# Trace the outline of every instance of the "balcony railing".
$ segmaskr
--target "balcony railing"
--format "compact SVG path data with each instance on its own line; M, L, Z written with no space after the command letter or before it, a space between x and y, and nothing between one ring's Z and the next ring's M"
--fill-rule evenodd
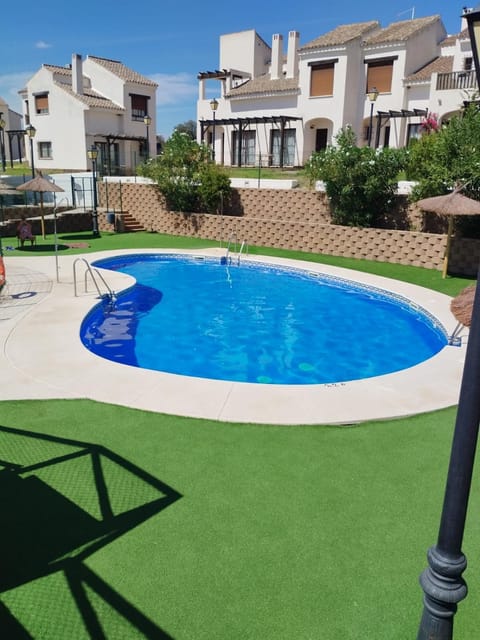
M460 71L448 73L438 73L437 79L436 90L457 90L477 88L476 75L474 70L469 70L467 71Z

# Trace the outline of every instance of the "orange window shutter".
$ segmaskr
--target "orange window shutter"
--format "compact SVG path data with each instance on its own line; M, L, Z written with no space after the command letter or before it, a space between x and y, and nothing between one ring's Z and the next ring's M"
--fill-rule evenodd
M381 93L390 93L391 91L393 67L393 62L385 63L376 63L368 65L367 76L367 81L366 94L374 87Z
M311 85L310 96L329 96L333 95L334 68L334 64L325 65L314 67L312 65L311 74Z
M37 112L42 111L48 111L48 95L43 95L39 96L35 96L35 107Z

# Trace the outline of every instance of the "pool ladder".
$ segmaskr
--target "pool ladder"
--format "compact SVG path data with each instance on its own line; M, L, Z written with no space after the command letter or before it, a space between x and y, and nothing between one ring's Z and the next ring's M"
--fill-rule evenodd
M227 247L226 254L222 262L224 264L231 265L232 263L231 248L233 243L234 249L234 253L236 253L236 258L237 264L239 266L242 254L248 254L248 244L246 240L243 240L237 254L237 239L235 234L232 234L229 239Z
M88 291L88 275L93 283L100 298L105 299L112 303L116 300L116 294L110 287L103 276L98 269L92 267L85 258L77 258L73 264L73 270L74 292L75 297L78 297L77 288L77 280L76 267L78 262L83 262L86 267L84 277L84 290L86 294ZM99 280L103 285L106 292L102 292L99 285Z

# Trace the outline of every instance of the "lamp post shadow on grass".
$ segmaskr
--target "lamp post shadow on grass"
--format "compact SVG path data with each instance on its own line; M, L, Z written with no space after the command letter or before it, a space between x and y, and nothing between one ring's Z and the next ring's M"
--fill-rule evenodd
M10 592L27 584L59 572L65 576L68 591L58 589L48 598L60 608L64 599L73 598L83 624L92 639L101 637L106 604L111 616L117 616L136 628L142 638L167 640L171 637L83 563L91 555L177 501L181 496L177 491L110 450L93 444L0 426L0 440L3 450L19 452L15 460L1 460L0 482L4 523L2 533L4 557L0 577L0 593ZM0 607L0 627L5 637L30 638L18 612L11 611L4 602Z

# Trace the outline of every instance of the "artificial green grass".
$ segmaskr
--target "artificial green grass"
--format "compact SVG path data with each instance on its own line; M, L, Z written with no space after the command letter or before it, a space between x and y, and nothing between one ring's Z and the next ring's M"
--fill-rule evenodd
M0 597L0 627L6 638L62 639L67 638L174 638L178 640L310 640L400 640L415 637L422 609L422 594L417 578L426 565L426 550L436 540L455 414L455 408L404 419L363 424L357 427L239 425L156 414L88 401L55 401L0 402L3 472L5 496L15 484L11 476L31 477L40 487L30 495L31 510L10 495L4 525L24 521L25 529L7 537L6 555L23 557L23 577L15 575ZM320 262L397 278L454 295L470 282L466 278L441 278L440 272L403 266L250 246L251 252ZM72 253L125 248L190 248L219 245L211 241L146 233L104 234L99 238L80 233L59 236L60 242L89 242L89 249L62 249ZM471 591L455 618L456 638L475 638L480 622L478 607L480 567L476 551L480 532L478 519L468 517L464 548L470 564L465 576ZM87 543L75 540L75 522L83 530L107 527L93 554ZM146 507L158 494L142 476L164 483L166 496L175 496L161 509L151 512ZM109 457L93 445L91 457L69 459L81 445L61 443L59 437L105 447ZM40 567L51 567L58 557L73 558L48 575L39 578ZM470 514L479 510L477 473L471 498ZM136 522L124 513L146 509L149 516ZM32 251L52 254L50 237ZM32 433L28 439L4 428ZM129 463L115 464L115 455ZM27 250L6 255L26 255Z
M3 459L21 466L57 457L58 463L29 472L99 519L99 506L92 488L92 472L84 462L63 460L70 448L54 440L61 437L101 445L162 482L180 496L174 502L85 559L84 598L70 591L64 574L60 572L15 587L0 596L4 605L34 639L88 638L80 613L91 610L108 638L145 638L267 640L325 638L329 640L402 640L415 637L422 609L422 592L417 578L426 565L426 550L436 539L455 413L454 408L411 418L362 424L355 427L241 425L169 416L87 401L6 401L1 404L2 426L51 436L51 443L0 431ZM464 549L470 564L465 576L471 591L455 618L456 637L475 638L480 624L478 605L480 568L478 556L479 518L468 518ZM147 502L152 496L135 488L139 481L107 460L102 463L107 493L116 515L129 506L128 495ZM478 492L473 489L470 510L474 514L480 506ZM38 537L43 522L28 533ZM6 518L16 518L15 505Z

